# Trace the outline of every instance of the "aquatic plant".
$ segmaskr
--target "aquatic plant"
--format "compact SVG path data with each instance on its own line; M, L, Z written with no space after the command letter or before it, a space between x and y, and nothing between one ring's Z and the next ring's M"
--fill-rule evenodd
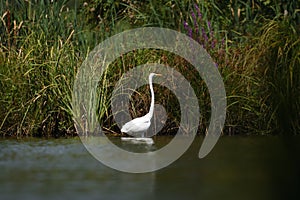
M189 0L179 1L107 1L103 0L71 1L31 1L7 0L0 2L0 104L0 135L11 135L60 136L76 134L70 106L72 86L77 70L92 48L109 36L127 29L142 26L161 26L171 28L185 33L203 45L215 62L223 78L227 94L227 118L224 133L232 134L243 133L249 134L283 132L299 133L299 34L299 1L291 1L286 4L281 3L274 7L266 1L251 1L249 5L238 1L225 2L221 1L193 1ZM201 115L199 133L204 133L210 117L210 101L208 91L202 79L185 60L171 53L160 50L140 50L127 53L114 61L103 77L99 77L99 103L97 114L105 130L116 133L120 131L114 122L110 108L110 98L114 86L124 72L136 66L150 62L165 64L179 71L189 80L199 100ZM169 117L161 134L172 134L176 131L180 122L180 108L174 94L165 88L154 85L157 103L164 105ZM142 116L148 109L150 102L150 93L140 91L149 91L146 85L138 89L131 98L131 116Z
M14 2L17 7L13 7L7 0L6 5L1 2L1 10L2 14L1 23L5 30L1 36L0 72L1 98L0 130L3 135L58 135L71 134L73 130L72 116L70 112L70 96L73 77L80 62L77 49L73 40L75 33L73 24L74 20L72 11L68 9L62 1L58 2L43 1L38 3L28 2Z
M257 39L256 44L258 57L257 61L258 69L260 73L261 83L261 92L265 95L264 103L265 107L264 111L265 115L264 117L266 125L266 129L276 133L293 134L299 133L300 125L300 78L300 40L299 35L296 31L296 27L286 19L282 20L271 20L266 23L260 31L260 35Z

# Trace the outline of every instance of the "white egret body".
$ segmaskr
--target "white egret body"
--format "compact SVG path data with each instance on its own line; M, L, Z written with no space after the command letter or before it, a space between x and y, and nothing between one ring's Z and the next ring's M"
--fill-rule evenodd
M151 124L151 120L153 116L154 108L154 92L153 88L152 81L153 76L161 76L160 74L152 73L150 73L149 78L149 82L151 94L151 103L149 112L144 116L136 118L128 122L122 126L121 131L121 132L136 136L140 136L145 139L138 138L134 138L136 139L143 142L149 143L152 141L153 144L152 138L144 138L144 135L145 133L149 128ZM132 140L127 137L128 138L122 138L122 140Z

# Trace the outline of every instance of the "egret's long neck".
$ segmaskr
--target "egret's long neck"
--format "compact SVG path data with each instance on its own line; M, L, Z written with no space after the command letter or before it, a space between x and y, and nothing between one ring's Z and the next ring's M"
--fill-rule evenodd
M151 94L151 103L149 113L151 118L152 118L154 110L154 92L152 82L152 76L150 77L149 75L149 82Z

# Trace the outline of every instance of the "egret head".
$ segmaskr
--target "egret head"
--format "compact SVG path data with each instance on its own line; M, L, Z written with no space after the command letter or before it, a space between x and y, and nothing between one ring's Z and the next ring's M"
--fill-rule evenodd
M152 78L154 76L162 76L162 74L152 73L150 73L149 78Z

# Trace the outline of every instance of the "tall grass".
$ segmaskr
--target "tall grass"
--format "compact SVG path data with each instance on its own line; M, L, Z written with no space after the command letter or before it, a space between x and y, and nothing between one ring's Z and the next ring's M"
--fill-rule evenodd
M228 103L226 125L224 130L225 134L252 133L299 133L299 91L300 87L299 34L299 12L297 8L298 2L294 1L274 7L266 1L239 1L221 2L212 0L204 1L193 1L189 0L179 1L112 1L97 0L77 1L30 1L0 1L0 104L0 135L21 135L54 136L71 135L77 133L73 124L71 106L71 94L74 78L80 65L93 47L106 38L127 29L143 26L158 26L171 28L185 33L200 43L212 57L223 77L226 89ZM210 117L210 101L208 92L204 82L192 66L183 59L171 53L159 50L139 50L123 55L112 63L104 77L99 77L99 94L98 116L105 130L119 132L110 110L110 99L114 86L124 72L136 66L150 62L165 64L179 71L189 80L197 95L202 116L200 120L199 133L204 133ZM162 133L172 134L180 122L180 113L173 108L179 108L178 102L173 93L165 88L155 85L156 102L164 105L169 117ZM132 116L140 116L146 113L150 104L149 88L145 86L137 90L132 97L131 106Z
M218 21L212 21L207 13L206 6L203 10L203 4L194 4L190 11L190 17L183 25L186 34L198 41L207 51L211 55L223 77L226 89L228 106L226 122L224 132L228 134L246 133L247 134L262 134L279 132L284 133L297 133L299 130L299 83L299 25L295 25L295 16L287 16L280 13L280 9L277 10L278 15L275 19L262 21L264 25L256 31L253 31L242 37L247 38L236 40L235 36L230 38L230 31L219 30ZM245 3L246 9L246 13L239 13L245 15L245 22L253 17L256 10L250 9ZM233 4L232 10L234 15L235 9L239 9L237 4ZM248 26L253 28L253 24L248 24L242 28L249 31ZM238 23L239 18L234 18L233 23ZM290 12L293 12L294 7L290 7Z
M1 118L0 129L2 134L15 135L61 135L73 132L73 128L72 117L70 111L70 100L72 81L80 62L78 55L78 50L72 41L74 36L74 27L72 27L73 19L68 17L70 11L65 10L64 2L58 2L42 1L39 3L14 1L23 9L23 13L15 12L12 5L6 2L5 6L6 10L2 16L2 26L6 30L1 37L1 64L0 68L1 80Z
M71 95L73 83L77 70L88 53L95 45L110 35L106 29L105 25L97 26L97 29L93 29L87 24L87 20L84 16L80 14L80 7L79 2L61 1L52 1L48 0L40 1L23 1L16 0L12 1L0 1L1 22L0 45L0 90L2 95L0 99L1 104L0 113L0 131L1 135L14 135L59 136L74 134L75 132L71 107Z
M259 55L258 64L258 68L261 73L261 92L265 94L264 105L265 103L265 121L267 126L266 129L278 133L291 133L295 134L299 132L300 124L300 54L300 40L299 33L297 33L295 27L286 20L280 21L271 20L267 22L260 32L260 36L257 40L257 48L259 52L255 52Z
M160 1L152 0L144 2L140 1L124 0L111 1L103 0L87 0L83 8L82 12L88 17L88 21L94 26L99 26L104 24L107 30L112 33L120 32L125 29L138 27L145 26L157 26L171 28L176 30L180 30L180 25L188 9L193 2L192 0L186 0L182 1L178 0L173 1L169 0L162 0Z

